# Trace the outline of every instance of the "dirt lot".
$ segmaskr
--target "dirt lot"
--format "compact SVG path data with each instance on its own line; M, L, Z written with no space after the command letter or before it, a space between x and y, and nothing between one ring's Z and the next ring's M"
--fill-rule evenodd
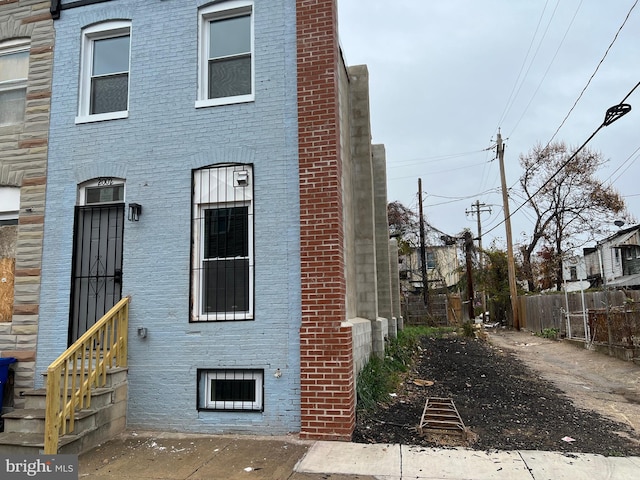
M543 339L524 332L499 331L490 334L488 341L457 337L443 339L425 338L415 364L389 404L381 407L375 414L367 416L359 414L353 441L367 443L399 443L428 446L458 444L454 437L447 435L431 438L422 437L417 430L426 399L436 397L452 398L463 421L470 433L465 445L478 450L537 450L592 453L607 455L640 456L640 367L558 341Z

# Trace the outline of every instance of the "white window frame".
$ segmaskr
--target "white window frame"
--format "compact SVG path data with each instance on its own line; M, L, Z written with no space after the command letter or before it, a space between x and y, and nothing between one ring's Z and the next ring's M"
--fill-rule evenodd
M252 1L240 0L234 0L202 8L199 12L199 42L198 65L198 90L195 108L251 102L255 100L255 57L254 34L254 7ZM250 16L250 45L251 67L251 93L242 95L209 99L208 95L209 89L209 77L208 68L209 52L210 22L221 19L237 17L246 15Z
M23 39L16 39L7 41L0 42L0 56L10 55L12 54L28 52L30 51L30 41ZM26 94L28 83L28 66L27 69L27 76L23 78L17 78L0 82L0 92L6 92L16 90L24 90L25 94L25 111L26 109ZM14 125L23 122L25 112L23 111L22 119L16 122L0 124L0 126Z
M223 411L241 411L254 412L263 410L264 384L264 370L250 369L215 369L213 370L203 370L199 372L202 392L204 399L201 394L199 397L201 398L199 408L203 409ZM255 395L253 401L216 401L211 398L212 390L211 385L213 380L217 379L234 380L252 380L256 383L254 389Z
M85 28L82 32L82 47L80 69L79 88L78 114L75 120L75 124L116 119L128 118L129 114L129 108L131 77L131 50L132 26L130 21L119 20L102 23ZM128 77L127 92L127 108L126 110L94 114L90 114L91 94L92 66L94 55L94 42L97 40L119 37L121 36L129 36L129 67L127 73Z
M77 204L81 206L95 205L109 203L124 203L126 185L125 179L114 177L99 177L83 183L79 186ZM118 186L122 186L123 192L123 200L103 202L87 202L87 190L98 189L109 189Z
M204 321L241 321L254 319L254 224L253 220L254 210L252 183L252 169L251 165L227 164L222 164L199 169L194 172L193 218L192 222L193 244L191 276L192 280L192 304L191 321L195 322ZM228 257L227 260L248 258L248 309L244 311L210 312L203 311L204 267L203 269L205 242L204 234L205 211L209 209L240 207L248 207L247 229L248 257Z
M19 219L20 199L20 188L11 186L0 186L0 226L17 224Z

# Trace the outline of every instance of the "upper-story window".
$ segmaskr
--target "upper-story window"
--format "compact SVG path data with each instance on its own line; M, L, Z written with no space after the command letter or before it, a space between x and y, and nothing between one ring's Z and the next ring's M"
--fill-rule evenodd
M577 271L577 267L575 266L571 266L570 269L570 280L573 281L577 281L578 279Z
M79 109L76 123L123 118L128 116L129 79L130 63L130 42L131 24L127 21L114 21L91 26L83 30L82 58L79 90Z
M427 263L426 265L428 269L435 269L437 265L435 253L432 251L428 251L426 253L426 257Z
M13 40L0 43L0 126L21 123L24 119L27 83L29 66L29 42L24 40Z
M220 3L199 10L199 83L197 107L254 101L253 9L252 2L238 0Z

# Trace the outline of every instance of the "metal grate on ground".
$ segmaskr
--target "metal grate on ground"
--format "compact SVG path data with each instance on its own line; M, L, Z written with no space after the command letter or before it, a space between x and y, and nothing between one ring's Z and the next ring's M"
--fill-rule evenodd
M460 437L465 440L467 430L451 398L427 398L418 429L421 436L434 435L448 435Z

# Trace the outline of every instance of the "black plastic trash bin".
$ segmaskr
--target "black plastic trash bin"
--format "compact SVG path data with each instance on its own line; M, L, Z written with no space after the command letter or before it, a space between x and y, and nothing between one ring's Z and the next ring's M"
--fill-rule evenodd
M0 413L1 415L4 398L3 396L9 375L9 366L17 361L16 358L10 357L0 358Z

